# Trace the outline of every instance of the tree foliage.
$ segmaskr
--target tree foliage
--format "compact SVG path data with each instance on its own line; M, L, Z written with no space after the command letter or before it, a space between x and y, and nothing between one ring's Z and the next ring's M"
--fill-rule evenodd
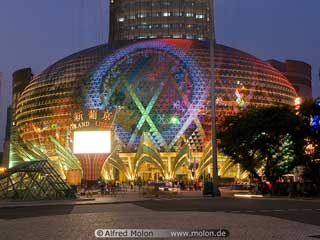
M290 172L295 167L301 163L303 158L303 147L304 141L301 133L301 121L300 117L296 115L292 108L288 106L281 106L279 107L273 107L251 108L241 111L238 115L227 117L222 124L218 136L221 140L220 150L226 155L229 156L234 163L239 163L244 170L248 171L256 178L260 179L258 172L259 170L269 181L274 182L281 176Z
M310 180L316 183L320 184L320 130L320 126L315 124L316 125L312 126L313 118L320 117L320 107L315 100L307 100L302 103L300 108L299 115L302 119L302 123L304 136L305 141L306 141L304 150L306 154L304 165L305 167L305 177Z

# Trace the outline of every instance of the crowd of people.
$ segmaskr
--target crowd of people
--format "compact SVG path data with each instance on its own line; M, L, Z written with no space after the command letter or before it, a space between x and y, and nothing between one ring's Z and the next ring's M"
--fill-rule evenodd
M171 182L165 182L165 187L170 188L177 188L182 191L201 191L203 186L203 183L200 181L193 182L187 181L175 181Z
M100 193L101 195L114 194L119 192L138 191L138 192L143 191L144 188L151 188L160 189L166 191L172 191L173 189L176 191L201 191L203 187L203 183L200 181L193 182L189 181L142 181L128 182L110 181L106 181L98 180L97 183L89 185L88 183L83 183L79 192L81 196L82 195L87 195Z
M292 198L295 197L308 197L317 196L319 192L317 185L311 182L298 182L289 181L287 182L276 182L273 187L270 182L263 182L258 184L257 187L258 192L264 195L269 194L279 196L287 196Z
M183 191L202 191L204 187L203 181L130 181L132 182L105 181L99 180L94 184L89 185L85 182L78 191L81 195L90 195L94 194L109 195L107 194L114 195L117 193L134 192L143 192L147 189L154 189L158 191L172 191L176 192ZM297 197L317 196L319 190L316 185L308 182L299 182L287 181L277 182L273 185L267 181L262 181L262 182L251 184L247 182L235 182L228 186L235 190L248 190L251 192L266 195L266 194L282 196Z

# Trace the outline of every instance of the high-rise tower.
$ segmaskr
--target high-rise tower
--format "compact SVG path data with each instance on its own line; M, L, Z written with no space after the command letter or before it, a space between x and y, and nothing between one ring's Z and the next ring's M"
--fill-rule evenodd
M210 28L210 9L208 0L110 0L110 41L121 40L130 40L154 38L179 38L201 40L209 40Z

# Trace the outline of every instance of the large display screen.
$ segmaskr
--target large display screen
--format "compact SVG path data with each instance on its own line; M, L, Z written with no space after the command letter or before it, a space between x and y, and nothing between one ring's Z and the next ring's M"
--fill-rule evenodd
M106 153L110 153L111 151L111 132L109 131L76 131L74 132L73 145L73 152L76 154L91 154Z

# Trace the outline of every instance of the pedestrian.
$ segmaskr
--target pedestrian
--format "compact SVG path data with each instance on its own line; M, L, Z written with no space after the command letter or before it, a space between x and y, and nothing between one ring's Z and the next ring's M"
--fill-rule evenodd
M101 180L100 187L101 196L105 195L105 183L102 181Z
M289 198L294 198L295 196L295 190L294 181L293 183L292 179L290 179L289 186Z

